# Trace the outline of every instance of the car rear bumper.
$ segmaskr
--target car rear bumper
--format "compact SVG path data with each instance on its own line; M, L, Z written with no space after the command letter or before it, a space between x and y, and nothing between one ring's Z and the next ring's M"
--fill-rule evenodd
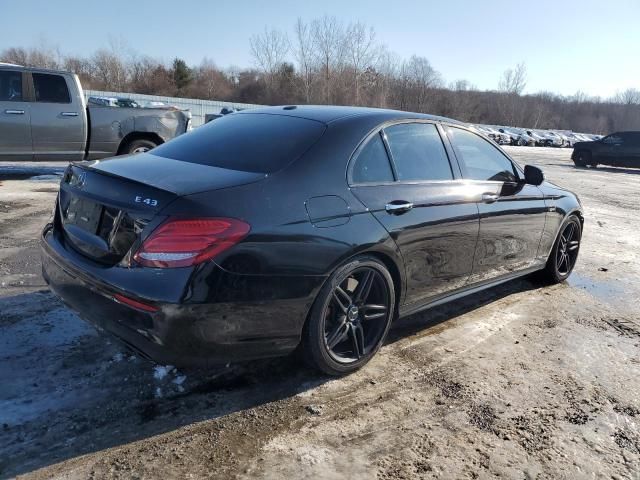
M67 250L58 237L51 229L45 229L41 239L43 276L54 293L82 318L99 329L109 332L135 351L156 362L180 366L207 366L233 361L285 355L297 347L308 310L325 277L270 278L263 276L231 274L215 266L207 274L206 280L214 284L219 295L208 303L192 303L188 298L203 280L193 275L183 284L156 286L168 300L139 294L153 290L155 279L152 271L146 281L137 278L138 288L128 285L127 289L105 280L107 268L93 270L80 263L84 260L77 253ZM152 312L132 307L115 300L117 293L158 309ZM119 269L124 276L134 269ZM255 292L263 292L259 299Z

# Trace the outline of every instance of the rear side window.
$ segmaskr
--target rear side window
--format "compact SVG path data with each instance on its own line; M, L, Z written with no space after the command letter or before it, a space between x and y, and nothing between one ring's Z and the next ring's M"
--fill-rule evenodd
M384 145L379 133L371 138L359 153L354 164L352 175L352 179L354 183L379 183L392 182L394 179L388 156Z
M517 172L512 162L495 147L490 143L481 137L466 130L454 127L450 127L447 131L457 155L463 164L465 172L465 178L476 180L481 180L511 182L516 182L519 177Z
M35 93L35 98L36 102L51 103L70 103L71 101L69 91L64 77L59 75L35 73L32 74Z
M6 71L2 70L0 73L0 101L23 101L22 86L22 76L20 72L12 71Z
M269 173L278 171L304 154L324 133L326 127L323 123L307 119L282 115L241 113L228 115L214 120L196 129L154 149L151 154L187 162L234 170L261 173Z
M408 123L390 126L384 130L396 169L399 181L451 180L454 176L441 138L435 125L419 123Z

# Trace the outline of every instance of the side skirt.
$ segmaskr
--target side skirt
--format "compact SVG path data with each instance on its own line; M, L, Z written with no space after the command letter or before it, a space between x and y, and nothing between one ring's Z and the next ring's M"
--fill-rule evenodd
M464 288L453 293L449 293L435 298L423 304L418 304L404 305L400 307L399 316L400 318L411 315L420 311L441 305L499 285L543 269L545 265L536 265L501 278L478 285Z

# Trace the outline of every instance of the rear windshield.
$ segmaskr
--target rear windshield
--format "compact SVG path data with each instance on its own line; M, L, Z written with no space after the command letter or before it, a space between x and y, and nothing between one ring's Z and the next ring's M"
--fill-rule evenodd
M151 153L155 155L182 161L235 170L260 173L271 173L281 169L299 157L320 138L325 129L324 124L316 121L282 115L241 113L228 115L214 120L196 129L154 149Z

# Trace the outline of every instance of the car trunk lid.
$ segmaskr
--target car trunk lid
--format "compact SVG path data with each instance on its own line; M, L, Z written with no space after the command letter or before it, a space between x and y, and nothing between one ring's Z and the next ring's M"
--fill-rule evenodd
M160 212L178 197L194 193L245 184L264 178L264 174L256 174L194 164L156 157L158 161L151 165L146 154L139 154L133 158L91 162L73 164L67 171L61 183L58 208L61 227L66 243L88 258L106 265L114 265L122 261L143 240L142 235L148 225L152 229L165 219Z
M179 195L185 195L250 183L263 179L266 174L253 172L234 170L184 161L153 155L153 151L129 156L114 157L107 160L89 162L85 168L137 182Z

